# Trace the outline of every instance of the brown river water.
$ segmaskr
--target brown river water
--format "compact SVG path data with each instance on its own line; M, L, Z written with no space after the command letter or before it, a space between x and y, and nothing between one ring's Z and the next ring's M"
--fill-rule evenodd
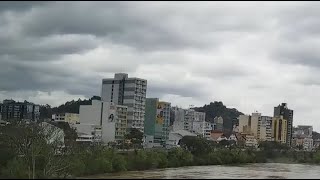
M86 178L109 179L150 179L154 178L163 179L197 179L201 178L206 179L269 179L315 179L320 178L320 166L315 165L297 164L269 163L263 164L251 164L236 166L222 166L218 165L214 166L197 166L174 168L161 169L157 170L137 171L131 171L119 173L96 175L85 177Z

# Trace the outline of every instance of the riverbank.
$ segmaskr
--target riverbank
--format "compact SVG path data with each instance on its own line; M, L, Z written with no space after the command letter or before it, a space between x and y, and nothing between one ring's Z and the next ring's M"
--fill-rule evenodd
M247 150L243 151L240 149L216 149L208 153L198 154L194 154L180 148L176 148L167 152L163 151L139 150L126 154L122 154L122 156L127 163L124 170L124 171L115 172L120 174L127 173L143 172L147 172L151 170L156 171L162 171L169 168L172 169L178 168L199 167L203 167L215 165L220 165L232 167L238 167L247 166L254 163L267 164L273 163L280 164L290 164L313 165L317 164L316 158L320 153L315 154L311 152L296 152L292 151L278 152L273 152L271 157L267 157L269 152L270 151L257 151ZM114 175L114 171L104 174L106 173L100 173L81 176L76 177L86 179L92 177L100 176Z
M123 153L120 154L115 151L110 149L102 150L98 150L92 153L77 158L77 163L72 167L71 172L74 177L87 177L91 175L131 171L137 171L152 170L156 169L159 170L167 168L172 168L194 166L217 165L225 165L230 164L234 165L238 164L253 163L257 162L254 153L250 151L243 151L240 149L217 149L208 153L197 154L193 154L190 152L181 148L175 148L168 151L154 150L137 150L133 152Z
M313 166L302 164L294 164L272 163L252 163L254 164L249 164L237 166L222 165L208 166L192 166L176 168L167 168L159 170L135 171L130 171L118 173L113 173L94 175L86 177L76 178L79 179L214 179L266 179L304 179L308 178L313 179L317 179L320 175L320 166Z
M166 149L139 149L132 151L120 151L115 147L111 147L99 145L90 146L75 144L64 149L63 155L55 155L55 149L45 143L41 143L38 148L46 147L46 151L39 151L38 155L26 154L29 156L18 156L13 153L14 147L7 147L7 149L1 148L6 156L2 157L5 161L1 161L0 166L0 177L7 178L29 178L33 176L36 178L62 178L85 177L101 174L123 172L143 171L148 170L196 166L225 165L231 165L234 167L251 163L260 163L273 162L287 162L310 163L320 163L320 152L295 152L284 146L275 142L265 142L260 144L260 150L245 148L240 145L227 145L223 142L217 143L205 139L200 137L192 137L186 136L180 140L180 148ZM35 158L35 167L30 159Z

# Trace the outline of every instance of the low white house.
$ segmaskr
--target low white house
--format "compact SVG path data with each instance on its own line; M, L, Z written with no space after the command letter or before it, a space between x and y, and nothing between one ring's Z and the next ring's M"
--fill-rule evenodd
M149 135L145 135L147 136L144 136L144 148L149 148L160 147L164 147L159 143L155 143L154 140L154 136Z
M185 136L197 136L197 135L188 131L184 130L180 130L176 131L173 131L169 133L169 138L166 143L166 147L168 148L179 147L179 141Z

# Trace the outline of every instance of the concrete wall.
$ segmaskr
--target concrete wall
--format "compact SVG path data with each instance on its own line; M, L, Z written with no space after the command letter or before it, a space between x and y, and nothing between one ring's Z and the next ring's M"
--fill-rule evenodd
M203 121L195 121L191 124L193 125L192 129L194 133L200 135L205 136L205 122Z
M185 110L181 108L174 107L170 109L175 113L173 113L174 115L173 130L174 131L182 130L184 129L185 119Z
M239 132L244 133L248 133L244 131L247 130L243 127L247 126L248 128L249 124L249 116L247 115L240 115L239 118Z
M101 105L102 105L101 101L97 100L92 100L92 105L80 105L79 117L80 123L89 124L101 125L100 121L101 117Z
M111 100L111 94L112 88L112 84L102 84L101 99L103 101L105 101L110 102ZM114 90L116 90L115 88ZM115 91L114 93L116 93Z
M115 140L115 133L116 115L116 106L114 105L110 105L110 103L108 102L103 102L102 122L102 139L103 143L107 144L109 142L114 142ZM114 117L112 120L112 116Z

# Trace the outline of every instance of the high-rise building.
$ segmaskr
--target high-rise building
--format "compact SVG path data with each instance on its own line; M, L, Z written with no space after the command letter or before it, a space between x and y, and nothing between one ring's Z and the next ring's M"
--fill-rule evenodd
M0 106L0 110L2 118L2 120L7 121L11 121L11 120L15 121L19 120L18 121L24 120L25 121L32 121L36 122L39 121L40 115L40 106L26 101L22 102L17 102L13 100L4 100L2 105L1 103Z
M287 120L282 116L274 116L272 120L272 140L278 142L283 143L287 143Z
M146 100L147 80L138 78L128 78L128 74L122 73L116 73L114 78L108 78L102 80L102 88L101 95L102 101L115 103L113 104L118 105L128 106L128 128L134 128L138 129L143 132L144 130L145 106Z
M252 113L252 115L240 115L238 119L239 119L239 122L238 131L241 133L253 135L258 141L271 141L271 131L272 117L264 116L261 115L261 113L255 112L256 113Z
M255 112L256 113L252 113L251 120L251 127L250 125L251 132L253 135L258 141L259 137L258 135L259 125L259 121L261 121L261 113Z
M283 104L276 106L278 107L274 107L274 117L279 116L283 116L284 119L287 120L287 128L286 142L288 146L291 146L292 141L293 125L293 110L288 109L288 108L286 103L281 103Z
M185 113L186 129L193 133L200 135L205 136L205 113L203 112L198 112L193 109L190 108L185 111Z
M168 102L163 102L158 100L160 99L156 98L147 98L146 101L146 110L145 115L144 130L144 134L149 137L146 138L150 140L151 140L154 145L157 146L164 146L169 137L169 133L170 117L171 104Z
M259 123L258 134L258 140L261 141L271 141L271 137L272 123L272 117L266 116L261 116Z
M184 109L176 107L172 107L172 109L174 117L173 127L173 131L184 130L194 133L198 135L202 135L204 137L208 137L209 139L209 133L212 129L212 124L210 123L205 122L205 113L203 112L198 112L191 108L189 109Z

